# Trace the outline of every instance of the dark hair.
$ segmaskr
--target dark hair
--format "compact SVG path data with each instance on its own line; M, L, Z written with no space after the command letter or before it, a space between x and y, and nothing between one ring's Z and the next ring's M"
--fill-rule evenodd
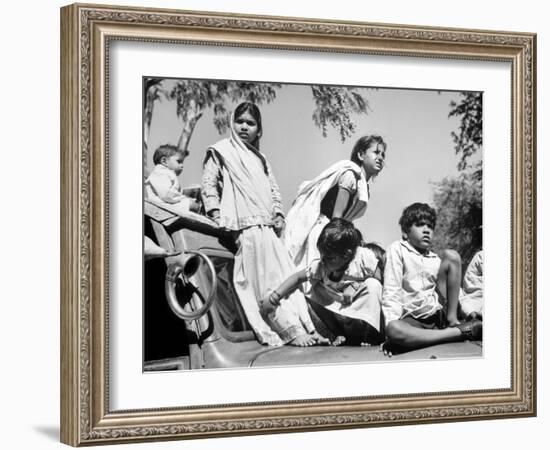
M373 252L376 258L380 261L382 261L386 252L385 251L379 244L372 242L367 243L363 244L363 247L367 248Z
M403 232L409 232L411 227L416 224L427 223L430 227L434 229L436 225L436 211L427 204L418 202L410 205L405 208L399 220L399 224Z
M376 144L382 145L385 152L387 146L382 137L378 135L365 135L358 139L355 144L353 148L351 153L350 160L354 162L359 165L361 164L359 157L359 153L365 152L371 145Z
M257 123L259 132L262 132L262 127L261 114L259 109L257 105L253 103L249 102L243 102L236 107L233 116L233 120L235 120L248 111ZM262 163L264 168L264 173L268 175L267 163L264 156L259 152L259 135L255 142L247 146L256 152Z
M247 112L252 116L257 123L259 132L263 131L262 130L262 122L260 110L256 104L249 102L243 102L236 107L234 113L234 119L236 119L243 114Z
M168 158L178 153L185 154L181 149L174 145L169 144L165 144L158 147L155 151L153 157L153 161L155 165L160 164L163 157Z
M361 245L362 239L361 232L350 222L344 219L338 218L333 218L322 230L317 242L317 246L320 252L326 254L332 254L345 255L350 252L354 255L357 249Z

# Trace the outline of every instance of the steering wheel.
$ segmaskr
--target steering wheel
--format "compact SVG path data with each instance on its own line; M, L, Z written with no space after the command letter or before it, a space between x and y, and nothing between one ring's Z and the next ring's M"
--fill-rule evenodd
M174 314L180 319L189 321L196 320L203 316L210 308L213 304L217 287L217 277L213 263L207 255L199 251L189 251L185 254L195 255L186 260L184 264L176 263L170 265L167 271L165 279L165 292L168 303ZM200 265L200 260L204 261L211 276L212 284L206 296L189 280L196 272ZM202 305L200 308L194 311L190 309L184 309L177 297L176 288L178 280L182 283L184 287L190 290L190 294L185 303L188 304L195 294Z

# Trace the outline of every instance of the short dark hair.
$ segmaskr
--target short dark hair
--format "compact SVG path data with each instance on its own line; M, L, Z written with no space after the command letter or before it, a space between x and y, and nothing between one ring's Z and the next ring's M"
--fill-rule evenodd
M385 152L387 145L381 136L375 134L371 135L367 135L363 136L356 141L353 148L349 159L359 165L361 164L358 154L363 152L367 150L372 144L377 144L382 145Z
M399 220L399 224L403 232L409 232L411 227L416 224L422 223L426 223L433 229L435 229L436 223L436 211L426 203L421 203L417 202L410 205L405 208Z
M376 258L381 261L383 259L386 252L385 251L379 244L372 242L367 243L363 244L363 247L367 248L372 251Z
M328 254L333 254L346 255L350 252L354 255L357 249L362 244L362 236L360 231L350 222L344 219L338 218L333 218L322 230L317 242L318 249L321 253Z
M174 145L168 144L163 144L156 149L153 155L153 161L155 165L160 164L163 157L168 158L178 153L184 154L184 151Z

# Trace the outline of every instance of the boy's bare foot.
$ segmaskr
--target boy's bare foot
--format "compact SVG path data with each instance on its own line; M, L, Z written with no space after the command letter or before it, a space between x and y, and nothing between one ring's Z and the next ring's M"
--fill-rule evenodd
M389 340L386 340L386 341L381 344L380 343L379 350L381 353L382 351L384 355L391 358L393 355L393 354Z
M329 339L324 337L317 332L316 330L309 334L316 340L317 345L328 345L330 344L330 340Z
M408 350L400 346L393 343L388 339L386 339L383 343L379 345L379 351L383 352L385 356L390 357L390 358L394 355L395 355L406 352Z
M337 336L332 342L332 345L335 346L339 346L345 343L346 342L346 338L345 337L340 335L341 336Z
M303 347L307 347L312 346L317 344L317 339L311 334L303 334L298 336L289 342L288 344L294 346Z

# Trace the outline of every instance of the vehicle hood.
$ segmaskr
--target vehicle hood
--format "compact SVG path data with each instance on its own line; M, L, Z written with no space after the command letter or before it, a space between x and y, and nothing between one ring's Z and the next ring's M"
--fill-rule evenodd
M476 342L460 342L458 343L450 343L433 346L387 357L380 351L378 346L364 347L343 346L339 347L324 346L304 347L298 347L286 346L267 349L254 357L250 362L250 366L256 367L322 364L345 364L370 363L410 360L459 359L482 357L483 353L481 344Z

